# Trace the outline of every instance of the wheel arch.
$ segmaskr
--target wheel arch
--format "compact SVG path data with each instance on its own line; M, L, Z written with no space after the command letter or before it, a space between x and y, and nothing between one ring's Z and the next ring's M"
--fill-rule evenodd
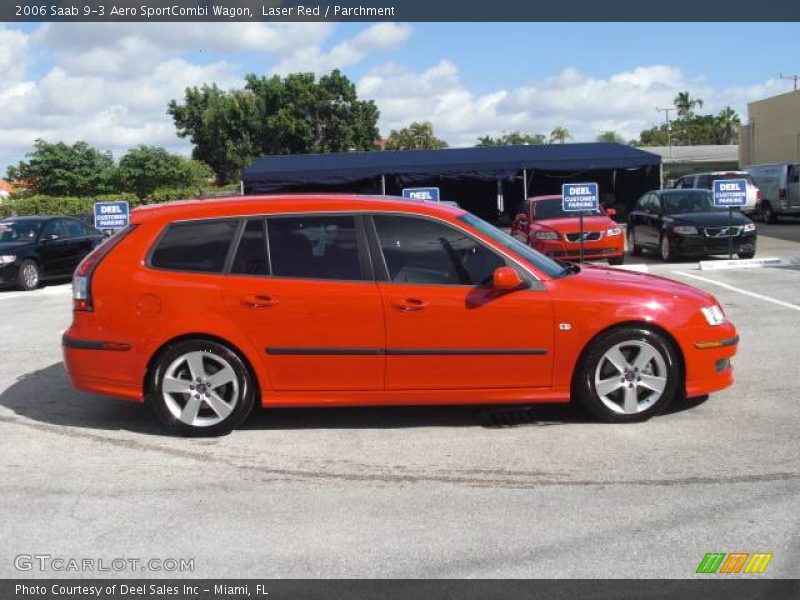
M678 365L680 372L680 378L678 390L681 394L685 394L685 379L686 375L685 358L680 345L672 334L666 329L655 323L641 320L628 320L615 323L599 331L589 340L584 345L575 363L570 381L570 395L573 396L576 386L576 381L582 368L586 355L593 344L601 337L616 330L628 327L634 327L654 332L664 337L672 347L678 359Z
M203 332L194 332L192 333L187 333L176 336L162 343L153 353L148 361L144 374L142 384L142 389L144 393L145 402L149 402L151 374L161 355L176 343L189 340L212 341L225 346L238 355L243 362L253 380L255 389L256 401L260 406L261 398L261 388L257 372L253 367L252 363L246 352L242 351L238 346L228 340L216 335Z

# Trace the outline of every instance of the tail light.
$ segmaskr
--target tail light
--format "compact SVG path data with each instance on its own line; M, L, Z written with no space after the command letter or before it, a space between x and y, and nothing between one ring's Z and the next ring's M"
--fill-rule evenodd
M756 189L756 200L757 202L761 200L761 193L760 189Z
M93 307L91 291L91 281L97 267L104 258L133 230L135 226L130 226L107 239L90 252L79 264L74 273L72 286L73 292L73 311L93 312Z
M779 191L779 199L784 200L785 200L787 195L787 191L786 188L781 188Z

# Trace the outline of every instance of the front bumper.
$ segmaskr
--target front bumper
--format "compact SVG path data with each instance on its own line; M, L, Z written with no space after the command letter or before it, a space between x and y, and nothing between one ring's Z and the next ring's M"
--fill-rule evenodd
M710 238L701 234L695 235L672 235L668 237L670 246L674 253L682 255L691 255L696 256L729 254L729 241L733 253L755 253L757 236L755 232L748 233L731 237Z
M0 266L0 287L15 285L18 283L18 277L20 264L19 264L18 260L8 264Z
M739 339L735 326L729 323L713 327L708 326L688 328L677 333L678 341L683 352L685 372L685 397L703 396L730 387L734 381L734 371L730 360L737 354Z
M622 257L624 253L624 236L604 236L598 241L585 241L583 249L584 258L588 260L598 260ZM533 247L544 254L553 257L568 260L578 260L580 256L580 243L560 240L535 240Z

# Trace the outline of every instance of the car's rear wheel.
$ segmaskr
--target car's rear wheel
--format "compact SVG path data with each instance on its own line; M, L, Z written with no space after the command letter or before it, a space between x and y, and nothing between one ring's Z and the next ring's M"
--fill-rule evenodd
M174 433L191 436L210 436L227 434L242 423L250 413L254 405L256 396L253 378L243 360L227 346L210 340L186 340L175 344L160 354L151 372L149 401L160 420Z
M764 222L769 224L773 224L777 222L777 216L769 201L763 201L761 205L761 215Z
M607 333L593 342L580 364L575 381L577 399L598 419L615 423L643 421L663 411L677 393L681 382L681 369L677 354L672 345L661 334L647 329L635 327L624 327Z
M741 259L750 259L754 258L755 254L755 250L751 251L741 252L738 252L738 257Z
M642 251L641 246L637 245L635 239L635 229L633 226L629 226L627 231L628 245L628 250L631 256L640 256Z
M18 284L20 288L26 291L30 291L35 289L39 286L41 279L41 274L39 266L34 260L26 259L20 266L18 274Z

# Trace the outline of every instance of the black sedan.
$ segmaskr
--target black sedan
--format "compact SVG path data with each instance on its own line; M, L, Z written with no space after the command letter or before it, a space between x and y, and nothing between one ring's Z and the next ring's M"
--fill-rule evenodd
M643 248L658 251L664 261L672 261L681 256L695 256L728 254L730 240L733 253L744 259L755 256L757 232L753 221L735 209L730 218L728 209L715 207L711 191L695 189L672 189L648 192L641 197L628 218L628 250L634 256L639 255Z
M104 240L104 234L74 218L66 217L38 217L14 217L0 221L0 286L18 286L25 290L35 289L42 280L71 276L80 261L96 246Z

